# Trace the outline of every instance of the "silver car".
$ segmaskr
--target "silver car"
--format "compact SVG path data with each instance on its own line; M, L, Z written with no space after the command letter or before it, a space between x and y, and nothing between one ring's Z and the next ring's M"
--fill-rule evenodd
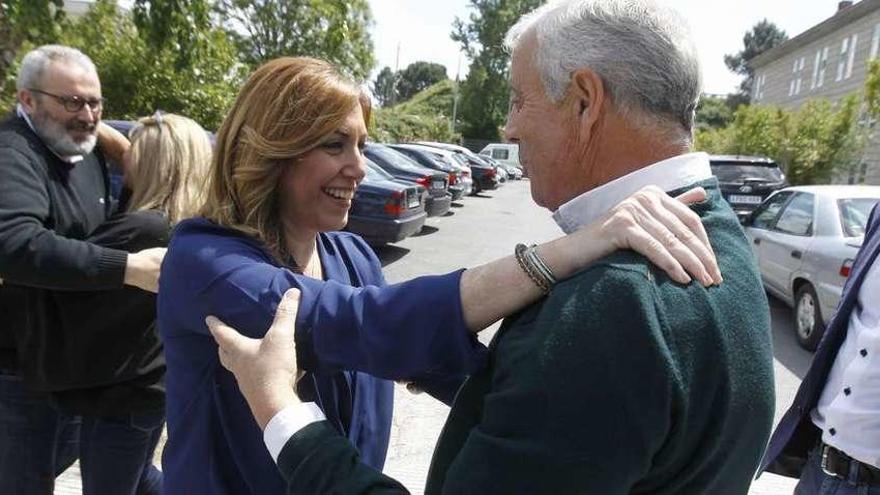
M824 185L789 187L778 191L766 199L744 223L745 231L751 242L766 290L793 308L797 339L800 345L809 350L815 350L824 332L825 326L835 311L854 259L863 240L866 222L872 208L880 199L880 186L838 186Z

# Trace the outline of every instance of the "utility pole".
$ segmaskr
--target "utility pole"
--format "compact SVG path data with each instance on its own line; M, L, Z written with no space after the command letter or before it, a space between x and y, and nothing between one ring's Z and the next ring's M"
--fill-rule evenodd
M398 92L397 92L399 72L399 64L401 43L398 41L396 54L396 58L394 71L392 80L391 95L390 100L392 106L397 103L396 99Z
M450 125L450 133L454 135L456 126L457 115L457 111L459 96L460 64L461 66L461 52L459 52L458 62L456 74L455 82L453 86L453 102L452 119Z

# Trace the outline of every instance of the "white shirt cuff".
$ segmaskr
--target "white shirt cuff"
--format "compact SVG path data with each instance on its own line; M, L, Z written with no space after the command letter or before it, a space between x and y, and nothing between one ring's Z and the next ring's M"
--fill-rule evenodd
M307 402L289 406L276 413L268 423L264 431L264 442L271 456L276 463L281 451L287 442L293 435L313 422L325 420L326 416L314 402Z

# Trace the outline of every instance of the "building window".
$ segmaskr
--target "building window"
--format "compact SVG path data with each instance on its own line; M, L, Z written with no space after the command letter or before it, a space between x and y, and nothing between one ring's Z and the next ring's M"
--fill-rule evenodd
M802 57L794 60L792 75L792 80L790 84L789 96L795 96L800 93L802 85L802 73L805 66L806 57Z
M841 43L841 46L837 70L836 81L841 81L845 72L848 51L849 43L849 38L844 38Z
M845 78L847 79L851 77L852 75L853 68L856 50L858 38L858 34L853 34L850 44L846 71Z
M873 32L871 49L869 59L870 60L877 58L878 53L878 49L880 49L880 24L876 24Z
M763 99L766 82L766 74L755 75L754 100L754 101L758 101Z
M820 61L816 87L821 88L824 84L825 75L826 71L829 52L829 47L826 46L822 51L822 56Z
M817 88L820 65L822 62L821 58L822 52L821 49L816 52L812 74L810 89L813 90Z
M836 81L840 81L846 78L851 77L858 38L857 34L855 34L850 38L844 38L841 43L840 56L838 62Z

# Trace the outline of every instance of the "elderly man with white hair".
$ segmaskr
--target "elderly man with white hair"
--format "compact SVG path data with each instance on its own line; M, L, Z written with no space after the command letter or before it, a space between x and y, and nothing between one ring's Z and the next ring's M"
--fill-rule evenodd
M768 306L749 246L732 210L722 199L705 154L691 152L694 115L701 84L697 56L682 18L646 0L571 0L545 5L516 23L506 38L512 53L511 77L512 95L505 137L520 146L520 157L529 171L533 200L550 211L566 233L597 220L630 194L652 185L672 194L699 185L709 193L706 200L693 206L716 253L725 282L716 286L677 283L639 254L629 251L614 252L567 280L555 284L546 299L506 319L491 344L488 367L470 377L458 392L432 461L425 493L746 494L769 435L774 409L773 371ZM246 339L215 320L208 323L220 345L221 361L235 373L254 413L267 419L264 439L289 483L289 493L393 493L405 491L398 483L358 463L356 451L289 391L293 340L289 338L294 303L282 309L267 337L260 343ZM518 248L539 285L549 286L554 280L539 265L528 264L529 248ZM675 247L676 234L654 225L656 237Z
M101 154L94 149L104 102L96 69L91 60L77 49L47 44L24 55L17 81L18 105L15 112L0 122L0 332L0 494L52 494L55 476L74 461L80 447L79 417L57 411L51 392L107 385L106 376L96 376L101 355L79 368L66 357L84 345L84 335L64 335L53 295L57 291L97 291L119 289L127 285L155 292L164 248L150 249L134 253L98 246L85 239L113 213L107 168ZM86 486L99 486L99 493L122 493L125 487L107 486L98 470L119 480L133 464L131 494L146 471L147 455L143 453L132 463L130 435L141 432L139 425L92 420L82 438L88 438L91 450L80 452L84 457L100 445L107 447L105 457L90 457L83 469ZM111 432L100 438L98 432Z

